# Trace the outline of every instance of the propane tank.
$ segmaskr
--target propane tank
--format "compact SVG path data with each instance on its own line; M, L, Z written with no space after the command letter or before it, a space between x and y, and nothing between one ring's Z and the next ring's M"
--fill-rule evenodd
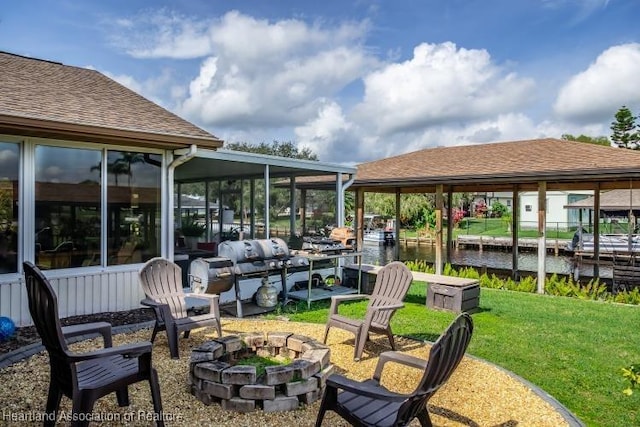
M262 277L262 285L258 289L256 295L256 304L261 307L268 308L275 307L277 304L278 296L278 292L276 287L270 283L267 277Z

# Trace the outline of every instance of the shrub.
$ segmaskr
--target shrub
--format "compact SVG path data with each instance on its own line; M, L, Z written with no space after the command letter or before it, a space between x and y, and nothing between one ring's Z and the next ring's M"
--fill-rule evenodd
M626 368L622 368L622 376L626 381L628 386L623 391L623 393L629 396L633 394L633 390L638 387L640 387L640 363L636 364L633 364Z

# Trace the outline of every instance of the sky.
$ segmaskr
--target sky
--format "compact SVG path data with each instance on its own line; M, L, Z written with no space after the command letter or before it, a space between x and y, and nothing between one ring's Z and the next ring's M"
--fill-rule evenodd
M623 106L640 115L640 0L315 0L179 0L175 1L127 0L27 0L5 3L0 10L0 51L95 69L229 143L292 142L317 154L321 161L351 165L427 148L573 135L610 136L615 113Z

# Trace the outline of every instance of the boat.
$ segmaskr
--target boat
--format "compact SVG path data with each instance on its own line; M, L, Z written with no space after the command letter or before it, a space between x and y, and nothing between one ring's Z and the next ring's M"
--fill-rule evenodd
M631 235L631 241L629 235L625 234L601 234L599 238L599 254L606 254L629 253L640 253L640 235L635 234ZM570 251L582 253L594 253L594 235L590 233L576 233L571 241L566 247Z
M395 235L395 220L390 219L385 222L382 216L373 214L365 214L363 242L366 244L374 244L378 245L391 246L395 245L396 240Z

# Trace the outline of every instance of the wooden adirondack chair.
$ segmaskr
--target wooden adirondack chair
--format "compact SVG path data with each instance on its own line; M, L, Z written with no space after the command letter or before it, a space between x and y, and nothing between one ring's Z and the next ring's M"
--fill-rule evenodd
M38 268L30 262L24 262L24 267L29 308L36 328L49 355L50 369L50 381L44 425L55 425L62 394L72 399L71 425L76 426L88 425L95 400L115 391L119 406L129 406L128 385L141 381L149 381L157 425L163 426L162 407L157 372L152 366L152 344L148 342L132 343L112 348L111 326L108 322L102 322L62 327L58 315L57 299L50 284ZM105 348L85 353L76 353L69 350L66 339L73 336L89 334L97 332L103 335Z
M423 427L432 426L427 406L428 401L449 378L459 364L469 344L473 330L472 318L466 313L461 313L433 345L427 360L393 351L381 353L372 379L361 382L348 379L336 373L328 377L325 390L316 422L316 427L321 427L326 410L332 410L355 426L406 426L416 417ZM380 384L383 368L386 362L394 362L424 370L422 378L414 392L410 394L403 394L392 392Z
M390 325L390 321L397 309L404 307L403 300L407 293L412 280L412 273L403 262L395 261L388 264L378 272L375 285L371 295L360 294L356 295L340 295L331 297L331 303L328 320L325 328L324 341L325 345L331 327L336 327L355 333L355 343L354 360L359 361L362 355L365 343L369 338L369 332L374 332L386 334L394 351L395 345ZM338 314L339 303L353 300L370 299L364 319L353 319Z
M218 336L222 336L220 321L219 302L219 295L187 293L183 291L181 267L171 261L160 257L149 259L142 268L139 273L140 282L146 297L140 304L153 308L156 316L156 320L151 339L152 344L159 331L166 330L171 357L175 359L179 359L178 338L180 332L184 332L184 337L188 338L190 331L195 328L211 326L216 328ZM209 313L198 315L188 316L187 307L185 300L186 296L210 300Z

